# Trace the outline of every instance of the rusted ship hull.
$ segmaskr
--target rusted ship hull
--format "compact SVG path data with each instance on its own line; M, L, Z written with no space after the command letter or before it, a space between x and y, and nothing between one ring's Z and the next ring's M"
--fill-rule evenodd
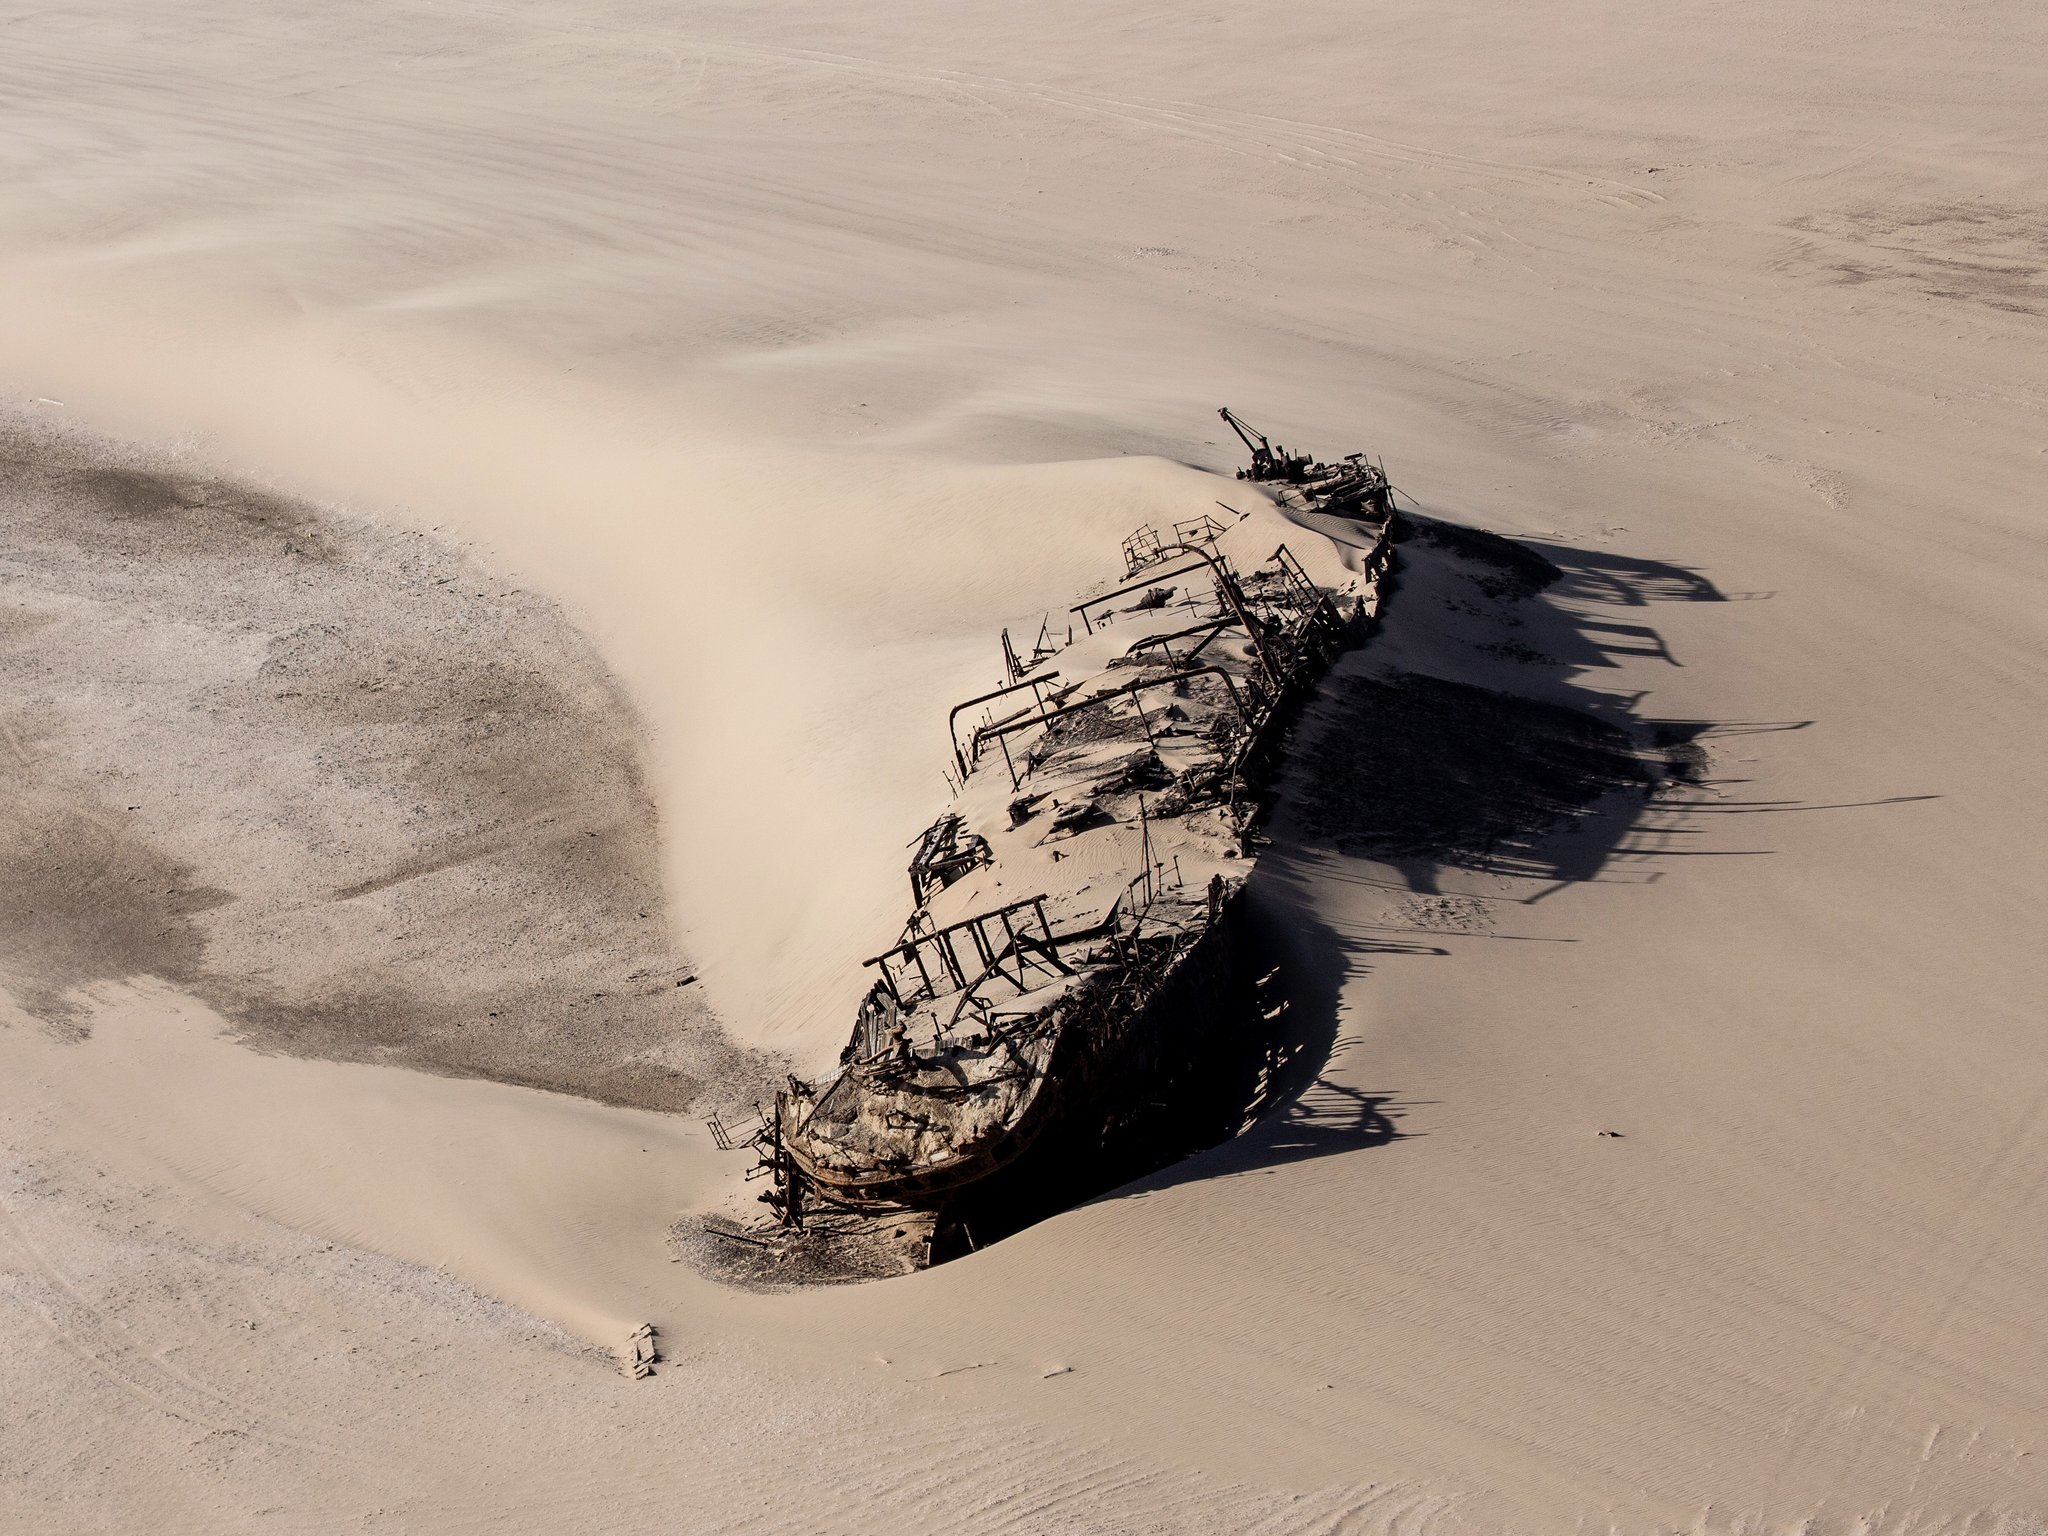
M1066 1121L1106 1124L1118 1096L1150 1090L1167 1030L1201 1012L1190 996L1205 983L1211 996L1238 998L1245 992L1240 884L1221 896L1216 914L1193 937L1121 967L1096 973L1071 1003L1028 1101L989 1137L941 1164L849 1174L812 1161L803 1135L785 1133L780 1142L795 1175L815 1199L857 1210L942 1209L949 1196L1025 1159L1042 1136ZM778 1094L777 1121L797 1120L789 1090Z
M1061 642L1047 617L1027 661L1004 632L1005 685L954 710L956 805L917 841L909 878L916 906L895 945L867 962L873 978L837 1075L820 1089L792 1077L757 1139L769 1185L763 1196L786 1235L822 1221L877 1219L923 1263L948 1256L1135 1164L1132 1151L1153 1113L1217 1090L1217 1064L1260 1015L1242 911L1267 779L1292 720L1336 656L1370 632L1387 590L1397 518L1383 472L1356 457L1334 466L1267 449L1247 478L1275 480L1290 515L1345 520L1355 555L1346 592L1317 586L1285 544L1255 563L1260 527L1201 518L1125 540L1125 576L1075 606ZM970 707L982 711L963 741L959 719ZM1217 1092L1223 1111L1243 1093Z

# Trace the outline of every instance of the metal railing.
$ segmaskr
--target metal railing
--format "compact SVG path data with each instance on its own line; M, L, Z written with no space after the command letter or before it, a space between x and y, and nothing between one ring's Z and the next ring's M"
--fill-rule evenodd
M969 917L930 932L909 936L882 954L866 960L863 965L877 968L883 985L900 1007L920 997L936 997L965 988L1009 960L1015 959L1020 991L1027 965L1039 962L1056 971L1070 971L1058 955L1058 944L1045 913L1043 894ZM962 960L963 940L972 959Z

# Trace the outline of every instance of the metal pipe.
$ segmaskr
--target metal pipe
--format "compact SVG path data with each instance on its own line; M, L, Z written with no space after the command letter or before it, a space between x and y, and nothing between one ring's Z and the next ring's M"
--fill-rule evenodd
M1277 688L1280 680L1276 664L1270 654L1261 628L1245 609L1241 592L1225 564L1208 552L1191 548L1187 552L1210 568L1216 580L1219 595L1251 637L1269 684ZM1160 580L1169 575L1188 574L1192 567L1153 576L1093 600L1099 603Z
M863 962L864 966L880 966L886 973L887 963L892 957L907 957L917 964L929 987L931 974L925 970L921 956L921 948L929 943L938 950L943 960L950 951L945 941L958 930L980 924L1002 913L1016 912L1028 907L1037 910L1043 925L1043 895L1019 899L997 909L982 912L898 944L886 951Z
M949 738L963 782L970 772L970 767L958 744L956 726L958 714L965 710L1027 687L1034 688L1061 675L1055 670L1041 676L1024 680L962 702L953 707L949 715Z
M1019 966L1018 984L1020 992L1024 990L1024 962L1021 950L1018 945L1017 935L1007 912L998 912L997 916L1001 923L1007 939L1006 953L1017 954Z
M1083 616L1084 624L1088 624L1088 610L1143 588L1148 588L1172 577L1192 574L1196 568L1192 565L1170 571L1160 572L1150 572L1130 583L1070 608L1070 612ZM1197 551L1189 551L1213 566L1214 562ZM1088 630L1092 634L1092 623Z
M1220 666L1208 665L1131 683L1094 695L1087 699L1024 720L1011 722L994 728L989 732L999 740L1017 731L1056 720L1062 717L1127 694L1150 688L1169 686L1176 682L1202 675L1215 675L1223 680L1242 723L1249 727L1252 721L1234 678Z
M1165 650L1177 665L1181 660L1171 651L1171 642L1206 632L1214 633L1235 626L1235 619L1226 619L1221 621L1209 620L1183 629L1144 638L1133 643L1125 652L1125 656L1134 656L1147 649L1157 647Z

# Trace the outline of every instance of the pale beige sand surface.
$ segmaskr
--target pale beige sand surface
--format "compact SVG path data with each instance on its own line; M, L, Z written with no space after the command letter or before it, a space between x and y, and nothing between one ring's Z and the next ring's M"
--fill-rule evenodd
M6 831L59 824L144 876L123 932L13 895L4 1031L0 1518L21 1530L2024 1532L2048 1519L2048 1064L2040 1050L2044 137L2048 83L2041 14L2011 5L1102 8L251 5L210 0L169 10L116 2L0 15L0 384L26 419L10 488L87 428L221 496L271 495L350 547L351 609L425 665L528 653L581 682L541 732L528 818L411 753L461 740L422 723L366 777L359 715L309 729L258 712L253 685L293 612L337 599L287 554L192 579L124 568L156 560L6 510ZM543 1093L431 1032L372 1051L277 1051L211 979L286 954L289 991L373 959L414 991L520 988L563 1028L579 965L675 965L702 977L688 1016L626 1011L581 1066L604 1077L633 1056L741 1093L764 1051L829 1062L859 988L850 965L893 927L903 841L943 805L943 706L992 682L994 629L1070 603L1129 529L1232 497L1219 403L1324 454L1370 446L1425 511L1553 542L1549 663L1466 656L1458 594L1417 581L1379 650L1332 685L1333 731L1387 670L1493 666L1488 684L1697 727L1705 781L1518 868L1385 858L1291 806L1259 878L1327 1061L1300 1100L1232 1145L939 1271L880 1285L772 1296L726 1290L670 1261L669 1223L747 1193L677 1096ZM618 844L622 880L586 880L586 909L531 909L559 958L524 970L490 948L523 867L547 818ZM363 892L325 932L289 927L410 857L409 804L441 849L524 829L419 881ZM357 821L259 837L221 786L241 750L252 792ZM410 613L405 561L481 579L442 641ZM669 921L634 957L585 939L623 891ZM670 1360L636 1384L601 1353L654 1321Z

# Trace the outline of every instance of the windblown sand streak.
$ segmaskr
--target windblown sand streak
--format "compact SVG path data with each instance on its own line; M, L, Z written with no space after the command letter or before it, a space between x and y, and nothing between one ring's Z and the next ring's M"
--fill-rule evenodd
M1644 1532L2022 1536L2048 1513L2039 960L2042 655L2040 231L2048 37L2028 7L1564 6L980 7L307 6L90 4L0 15L0 382L22 414L0 490L1 1193L0 1522L21 1530ZM842 1044L852 968L889 936L903 844L943 806L944 708L999 675L991 635L1072 599L1129 530L1231 500L1230 445L1189 429L1224 399L1300 441L1370 441L1424 515L1519 536L1563 574L1527 601L1440 547L1370 661L1332 677L1253 892L1290 977L1291 1096L1234 1141L934 1273L828 1293L746 1295L671 1263L671 1224L752 1197L693 1116ZM1416 768L1477 731L1518 743L1451 785ZM666 1358L636 1383L615 1356L644 1323ZM508 996L533 1012L495 1047L468 1034ZM1611 773L1621 756L1687 766L1655 788ZM1411 810L1454 847L1402 841Z

